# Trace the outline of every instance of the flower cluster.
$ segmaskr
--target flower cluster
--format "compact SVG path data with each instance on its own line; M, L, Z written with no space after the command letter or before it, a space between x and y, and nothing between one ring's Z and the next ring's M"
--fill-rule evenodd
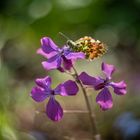
M38 78L35 80L36 84L36 86L32 88L31 93L31 97L37 102L41 102L45 100L45 99L49 99L46 108L46 113L49 118L54 121L60 121L63 115L63 110L61 106L57 100L56 101L55 96L59 95L62 96L72 96L77 94L79 90L78 86L77 86L79 79L83 86L86 85L91 86L96 90L100 90L100 91L96 98L96 102L100 105L100 107L104 110L110 109L113 105L112 97L108 87L112 87L117 95L122 95L126 94L126 85L124 81L119 82L117 83L109 81L112 79L112 75L116 68L112 65L104 63L102 63L102 70L105 74L105 78L99 77L93 77L89 75L85 72L83 72L75 78L75 81L71 80L66 81L62 83L61 83L54 89L51 88L51 77L47 76L43 78ZM71 68L74 68L74 62L79 59L93 59L103 54L106 50L105 46L100 41L96 41L90 37L85 37L80 39L75 42L69 41L65 45L60 48L53 42L51 38L47 37L43 37L41 40L41 48L37 49L37 53L45 57L46 59L47 60L42 62L42 65L45 70L51 70L56 69L60 71L61 72L67 72L67 71L71 72ZM78 77L78 82L77 80Z
M61 48L58 47L50 38L46 37L45 37L41 39L41 50L40 48L37 52L42 55L46 58L47 58L47 61L42 62L43 67L47 70L58 69L62 71L66 70L70 70L75 60L79 59L83 59L85 58L85 54L82 52L73 52L69 46L65 45Z
M78 87L74 81L70 80L69 80L65 82L60 84L54 89L51 88L51 78L48 76L44 77L46 78L42 78L36 79L35 83L36 81L37 86L32 89L31 93L31 97L37 102L41 102L45 100L46 98L50 98L49 99L48 103L46 107L46 112L49 118L53 120L54 121L58 121L62 118L63 114L63 112L62 108L58 102L56 101L55 96L58 95L65 96L69 96L76 95L76 94L78 91Z
M77 52L81 51L79 52L84 52L86 60L87 59L88 59L92 60L103 55L107 50L106 45L101 42L98 40L96 40L88 36L86 36L84 37L79 39L72 43L71 41L68 41L68 43L71 47L72 45L72 47L75 52L79 51Z
M79 89L75 81L69 80L65 82L60 84L54 89L51 88L51 78L48 76L44 77L46 78L40 78L35 80L37 86L32 89L31 93L31 97L37 102L41 102L45 100L47 98L49 98L48 105L47 103L46 109L46 113L49 118L54 121L58 121L62 118L63 114L63 110L59 103L56 101L55 97L56 95L67 96L77 95ZM73 52L71 48L66 45L65 45L61 48L56 45L52 40L51 38L47 37L43 37L41 40L41 49L40 47L37 51L37 53L45 57L47 60L42 62L44 69L49 70L57 69L62 72L64 72L71 69L75 60L79 59L83 59L85 58L85 54L82 52Z
M109 90L109 87L112 87L114 89L114 93L116 93L118 95L122 95L126 94L126 83L123 81L117 82L117 83L109 81L113 78L111 77L115 70L115 67L112 65L107 64L103 63L102 64L102 71L104 72L105 76L105 78L99 77L93 77L88 75L87 73L83 72L79 75L79 77L83 84L86 85L92 86L96 91L101 90L97 96L96 99L96 101L104 111L105 110L112 108L113 104L112 97Z

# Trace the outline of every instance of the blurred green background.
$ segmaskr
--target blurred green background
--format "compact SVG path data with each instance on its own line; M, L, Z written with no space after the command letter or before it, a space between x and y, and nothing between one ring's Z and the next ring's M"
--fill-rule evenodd
M70 77L57 71L47 72L43 69L40 63L44 58L36 54L36 50L40 47L40 38L44 36L49 36L60 46L64 44L67 41L59 35L58 32L62 32L74 41L86 35L90 36L103 42L108 45L108 52L102 57L91 62L84 61L79 61L75 64L79 72L85 71L93 75L101 74L100 67L102 61L113 64L118 68L113 78L117 81L124 79L127 83L128 87L128 94L124 96L113 96L114 106L111 110L103 112L95 102L96 93L89 89L89 94L90 98L93 102L93 108L96 114L98 128L104 140L131 140L136 139L140 140L140 121L140 66L140 0L1 0L0 3L0 139L3 140L81 140L90 140L91 136L90 131L90 123L87 114L65 114L63 120L57 123L51 122L43 112L45 108L45 102L41 103L35 103L29 95L32 87L35 86L34 79L38 77L42 77L48 74L52 76L54 87L60 82L70 78ZM65 109L79 109L84 110L86 108L82 93L74 97L57 98Z

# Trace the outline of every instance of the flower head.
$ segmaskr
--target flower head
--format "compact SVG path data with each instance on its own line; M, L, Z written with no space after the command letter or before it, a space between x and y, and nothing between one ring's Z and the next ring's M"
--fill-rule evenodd
M33 87L31 93L31 97L37 102L41 102L45 100L46 98L50 98L49 99L48 103L46 107L46 112L49 118L54 121L58 121L62 118L63 114L63 110L61 106L55 98L56 95L67 96L69 96L76 95L78 91L78 87L74 81L70 80L67 81L61 84L60 84L54 89L51 88L51 79L48 75L47 77L43 78L36 79L35 83L36 81L37 86Z
M42 62L43 67L47 70L56 69L58 69L62 71L66 70L70 70L70 68L71 68L74 61L75 60L79 59L83 59L85 58L85 54L82 52L73 52L72 49L67 46L66 45L61 48L60 48L53 42L51 38L47 37L43 37L41 40L41 49L38 50L37 53L43 55L46 59L47 57L47 61Z
M102 43L98 40L93 39L92 37L86 36L82 38L81 38L74 42L72 43L74 44L70 43L68 44L72 44L73 50L75 50L77 52L84 52L86 57L86 59L88 59L92 60L98 57L99 57L105 53L107 49L106 48L105 44Z
M93 87L96 90L100 90L100 91L96 98L96 101L104 111L105 110L112 108L113 104L112 96L109 90L109 87L112 87L114 89L114 93L118 95L122 95L126 94L126 83L124 81L116 82L118 83L114 82L111 82L112 77L111 77L115 70L115 67L113 65L102 63L102 70L105 75L105 79L104 79L101 77L93 77L88 75L87 73L83 72L80 74L79 78L82 82L84 85L88 85Z

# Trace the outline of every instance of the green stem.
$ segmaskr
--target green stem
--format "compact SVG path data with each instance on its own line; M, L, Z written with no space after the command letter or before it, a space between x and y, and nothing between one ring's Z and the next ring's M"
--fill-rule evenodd
M92 130L93 140L101 140L101 137L97 129L95 117L95 115L92 110L90 105L86 91L82 83L79 79L77 70L73 67L74 73L73 77L74 77L76 81L79 85L80 86L82 91L84 95L85 100L89 114L89 118L91 123Z

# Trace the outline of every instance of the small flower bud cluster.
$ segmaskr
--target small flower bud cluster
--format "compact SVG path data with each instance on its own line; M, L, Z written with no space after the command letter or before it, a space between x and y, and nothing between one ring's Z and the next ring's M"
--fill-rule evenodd
M82 38L81 38L76 41L75 40L75 44L74 51L80 52L84 52L85 54L85 58L88 59L92 60L101 56L107 51L106 46L106 45L102 43L98 40L96 40L90 37L86 36Z

